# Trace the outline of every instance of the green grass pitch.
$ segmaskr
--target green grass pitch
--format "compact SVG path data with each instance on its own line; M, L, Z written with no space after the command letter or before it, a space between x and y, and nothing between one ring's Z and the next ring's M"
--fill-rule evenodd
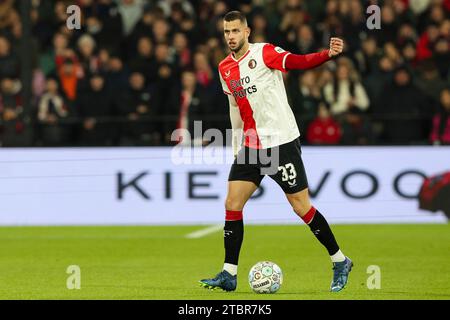
M352 258L355 264L347 287L340 293L328 292L332 275L331 264L325 249L319 244L306 226L299 225L263 226L246 226L240 261L237 291L230 293L219 291L210 291L199 287L198 279L215 275L223 265L223 237L220 231L198 239L186 239L185 235L204 226L135 227L0 227L0 299L162 299L166 300L185 299L294 299L298 300L313 299L450 299L450 225L425 225L334 225L333 229L344 253ZM270 260L279 264L284 273L284 282L279 292L271 295L259 295L252 292L247 281L247 274L251 266L259 260ZM78 265L81 270L81 290L68 290L65 284L69 276L66 272L69 265ZM369 290L366 285L369 275L366 268L371 265L378 265L381 270L381 289Z

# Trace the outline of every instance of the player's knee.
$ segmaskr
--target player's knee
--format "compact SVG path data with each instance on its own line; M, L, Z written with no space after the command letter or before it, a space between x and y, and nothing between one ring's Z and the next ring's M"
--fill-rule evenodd
M243 208L245 203L240 199L238 198L228 196L225 201L225 206L226 210L235 211L241 211Z
M301 217L305 216L307 212L308 212L311 207L311 205L296 204L292 206L294 212L300 217Z

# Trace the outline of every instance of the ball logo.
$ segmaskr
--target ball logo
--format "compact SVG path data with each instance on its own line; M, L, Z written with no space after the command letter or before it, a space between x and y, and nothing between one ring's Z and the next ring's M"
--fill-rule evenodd
M255 280L259 280L261 277L261 275L258 271L256 274L255 272L254 278Z
M255 284L254 283L253 288L255 288L255 289L263 287L271 283L269 282L271 281L267 280L265 281L264 281L260 283Z
M252 59L251 59L248 64L248 65L250 69L254 69L255 68L257 64L256 60Z

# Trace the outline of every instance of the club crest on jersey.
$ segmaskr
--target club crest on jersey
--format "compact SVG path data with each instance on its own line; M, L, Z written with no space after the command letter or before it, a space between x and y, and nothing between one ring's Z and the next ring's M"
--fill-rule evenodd
M255 68L257 64L256 60L252 59L248 62L248 66L250 69L254 69Z

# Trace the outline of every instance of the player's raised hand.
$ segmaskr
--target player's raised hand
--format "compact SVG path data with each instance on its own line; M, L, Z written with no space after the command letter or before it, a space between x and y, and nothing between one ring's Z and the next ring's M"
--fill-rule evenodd
M342 39L334 37L333 36L330 40L330 44L329 55L330 57L334 57L338 55L343 52L344 43Z

